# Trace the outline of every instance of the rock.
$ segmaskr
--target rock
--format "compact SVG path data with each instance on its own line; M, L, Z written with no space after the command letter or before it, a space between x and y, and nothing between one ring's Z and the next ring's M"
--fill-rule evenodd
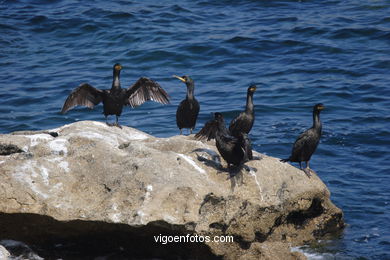
M8 252L6 248L4 248L1 244L0 247L0 259L5 260L9 259L10 253Z
M214 142L205 143L194 140L192 136L175 136L168 138L156 138L133 128L125 127L121 129L98 122L82 121L51 130L38 132L22 132L0 135L0 143L10 145L19 152L0 157L0 236L50 247L48 241L57 241L60 245L81 238L96 240L92 248L99 248L95 243L122 245L116 254L121 255L129 252L140 257L171 257L175 255L193 258L256 259L304 259L303 255L289 250L290 246L298 246L337 232L343 228L343 214L331 201L328 189L315 173L310 179L300 170L275 158L254 152L258 159L247 163L248 168L232 177L224 170L226 163L219 157ZM153 241L159 236L174 235L187 236L231 236L235 242L221 243L214 242L168 244ZM102 247L101 254L106 253ZM56 247L58 253L61 247Z

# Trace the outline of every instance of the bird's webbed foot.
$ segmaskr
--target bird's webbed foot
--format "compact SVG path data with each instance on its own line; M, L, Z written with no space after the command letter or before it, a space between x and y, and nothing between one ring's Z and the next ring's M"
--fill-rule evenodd
M107 125L111 127L115 127L114 126L119 128L122 129L122 126L118 124L120 123L110 123L106 122Z
M303 169L302 169L306 175L310 178L311 176L311 172L315 172L311 170L311 169L307 167Z

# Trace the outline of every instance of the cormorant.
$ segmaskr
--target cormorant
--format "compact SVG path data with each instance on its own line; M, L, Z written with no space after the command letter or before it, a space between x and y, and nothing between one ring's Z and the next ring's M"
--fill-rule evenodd
M226 130L228 134L232 136L237 138L241 138L246 143L245 146L247 150L247 155L249 160L253 160L252 148L250 138L249 140L248 134L253 126L255 117L254 112L253 95L257 88L254 84L248 87L247 94L247 98L245 111L241 112L237 117L232 120L229 126L229 130ZM195 136L195 138L200 139L207 137L208 140L215 138L215 128L211 120L205 124L205 125Z
M246 106L245 111L242 112L235 118L230 122L229 128L230 134L236 137L237 137L241 134L239 133L244 133L248 134L253 126L255 117L254 112L253 95L256 90L256 85L252 85L248 87L247 94Z
M163 90L159 84L148 78L144 77L139 78L132 86L126 89L121 89L120 78L120 73L122 66L118 63L113 66L113 80L111 89L107 90L103 90L97 89L87 83L83 83L73 90L66 100L61 111L63 114L75 106L80 105L88 107L92 109L93 107L103 101L103 109L107 125L121 127L118 123L118 118L122 112L123 106L130 106L133 108L140 105L149 100L150 100L164 104L169 104L169 95ZM116 124L108 124L107 119L108 115L116 115Z
M182 134L182 128L190 128L190 134L192 134L192 130L194 129L199 112L200 107L198 102L194 96L194 81L188 76L184 76L180 77L175 75L173 76L185 83L187 88L187 92L186 97L179 105L177 109L176 116L176 121L177 125L180 130L180 134Z
M320 138L322 133L322 124L320 120L320 112L325 108L323 104L319 103L313 107L313 126L304 132L298 137L293 146L292 152L290 157L286 159L282 159L281 161L286 162L288 161L293 162L299 162L300 169L302 169L301 162L306 162L306 168L302 170L305 172L308 177L310 177L310 171L312 171L309 166L309 162L312 155L315 151L319 143Z
M216 140L216 146L219 152L222 157L227 163L230 169L230 165L239 166L248 161L248 154L252 152L250 145L250 141L246 133L240 133L239 137L231 136L227 128L226 128L223 116L221 113L215 113L213 120L207 122L200 132L195 135L195 138L200 139L208 138L206 139L209 140L215 138Z

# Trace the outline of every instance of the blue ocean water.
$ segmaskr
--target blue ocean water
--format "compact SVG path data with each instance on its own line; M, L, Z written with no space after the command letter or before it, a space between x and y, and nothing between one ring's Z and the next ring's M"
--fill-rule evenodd
M343 209L348 226L340 238L321 242L321 247L304 249L311 254L327 259L390 259L390 57L390 2L382 0L369 1L335 0L313 1L261 1L247 0L204 1L200 0L166 1L47 1L14 0L0 2L0 133L6 133L19 130L32 130L53 128L80 120L93 120L104 121L101 105L92 110L81 108L72 110L65 115L59 113L65 99L72 89L84 81L102 89L111 87L113 63L119 62L124 66L121 75L122 87L130 86L142 75L158 81L171 96L171 104L164 106L150 101L135 109L126 109L119 120L121 124L134 127L160 137L172 136L179 133L175 123L176 106L185 97L185 86L171 75L190 75L195 81L195 94L201 105L197 130L211 117L210 112L223 112L228 121L243 109L247 87L254 82L259 87L255 94L256 122L250 135L256 151L283 158L289 155L293 141L305 129L311 126L313 104L321 102L327 107L321 115L324 129L321 143L310 164L330 189L334 203Z

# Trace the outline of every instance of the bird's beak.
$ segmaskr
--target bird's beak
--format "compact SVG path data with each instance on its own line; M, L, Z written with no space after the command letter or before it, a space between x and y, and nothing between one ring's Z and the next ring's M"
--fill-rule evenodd
M319 110L321 110L325 109L325 106L321 106L320 105Z
M258 87L255 86L251 87L251 91L253 91L253 92L257 90L257 88Z
M116 65L115 68L117 70L121 70L122 68L122 66L120 65Z
M172 76L180 80L185 83L187 81L185 79L176 75L174 75Z

